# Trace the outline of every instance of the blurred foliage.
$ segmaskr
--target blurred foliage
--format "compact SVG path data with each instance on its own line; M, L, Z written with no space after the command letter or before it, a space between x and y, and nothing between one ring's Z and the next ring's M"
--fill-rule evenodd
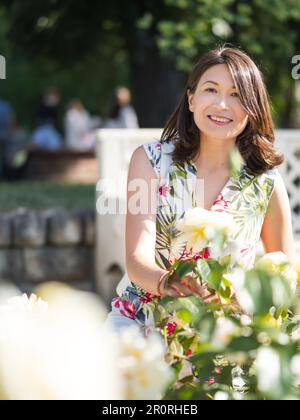
M57 86L61 93L60 116L60 128L63 129L63 115L70 100L75 97L80 97L85 106L92 114L104 117L107 113L112 101L112 91L116 84L128 84L128 71L127 56L120 39L111 37L109 43L101 44L95 53L88 50L84 62L79 54L74 56L74 62L69 64L64 60L58 60L51 55L45 55L37 53L29 55L17 40L15 44L8 34L11 27L11 19L0 5L0 53L5 56L7 68L7 79L0 82L0 97L4 98L11 102L21 123L29 129L34 127L34 113L40 101L42 93L47 86Z
M300 5L299 0L188 0L131 0L125 4L122 0L80 2L73 0L46 0L42 2L38 0L2 0L0 39L0 48L11 54L8 72L11 82L7 81L4 93L10 92L12 98L20 97L20 107L26 112L25 102L31 106L45 82L58 85L66 97L79 95L94 112L99 109L103 111L110 90L117 83L126 83L131 86L141 113L150 113L158 107L162 107L151 122L161 124L160 113L171 111L170 107L183 84L183 78L179 84L174 82L175 67L179 74L189 72L192 64L202 53L225 42L242 48L252 56L263 71L275 110L274 115L279 126L292 125L292 114L296 107L295 82L291 76L292 65L290 59L300 51ZM165 105L157 102L159 91ZM3 46L3 39L7 40L7 33L10 41L5 41L6 50ZM157 72L154 79L151 64ZM168 103L166 96L171 98Z
M276 113L274 117L281 113L281 118L277 118L278 124L289 124L288 120L291 116L292 108L296 107L296 101L294 97L295 83L291 76L291 58L300 52L300 5L299 0L250 0L244 1L238 0L220 0L216 2L208 0L165 0L166 4L182 11L181 20L175 22L171 19L164 20L159 23L160 35L158 41L161 48L164 53L178 56L177 63L181 69L188 70L198 56L215 46L216 42L220 44L227 42L243 49L252 56L263 72Z
M43 209L54 208L77 209L75 208L89 209L93 210L95 207L95 185L86 184L88 185L67 184L66 185L48 182L24 182L10 183L0 182L1 200L1 206L0 211L3 212L13 210L19 207L29 208L38 210Z
M300 400L300 331L299 298L296 302L294 288L287 273L278 263L276 270L257 267L243 274L245 281L241 283L233 301L225 304L205 304L197 295L179 298L164 297L156 307L155 315L156 327L163 337L167 350L167 359L174 371L175 380L166 393L164 399L231 400ZM252 308L249 312L245 312L245 307Z

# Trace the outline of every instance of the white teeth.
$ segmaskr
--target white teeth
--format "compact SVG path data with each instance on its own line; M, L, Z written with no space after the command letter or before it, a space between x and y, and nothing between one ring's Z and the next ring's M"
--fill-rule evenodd
M231 120L226 118L222 118L211 116L209 116L210 118L211 119L218 122L223 122L223 123L231 121Z

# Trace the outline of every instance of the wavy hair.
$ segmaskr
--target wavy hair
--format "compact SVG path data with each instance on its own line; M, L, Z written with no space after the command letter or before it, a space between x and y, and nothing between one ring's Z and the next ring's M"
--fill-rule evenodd
M251 58L244 52L236 48L222 46L210 51L201 57L194 67L188 81L183 95L176 109L167 122L161 137L161 142L176 139L175 146L172 156L174 160L182 163L188 160L194 159L198 152L200 146L199 141L200 132L194 121L193 113L189 110L187 92L189 90L194 93L201 77L208 68L222 63L227 65L239 94L241 103L248 115L248 122L242 133L237 136L236 144L248 168L253 174L258 175L281 164L284 160L283 155L278 152L273 144L275 140L273 123L270 110L269 98L261 72Z

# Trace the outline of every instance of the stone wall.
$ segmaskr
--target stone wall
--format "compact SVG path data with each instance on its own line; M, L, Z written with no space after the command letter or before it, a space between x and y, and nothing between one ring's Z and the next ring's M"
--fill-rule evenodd
M24 291L30 290L39 283L47 281L61 281L88 290L93 290L95 286L94 252L95 246L95 212L88 210L82 210L70 211L58 209L39 211L24 209L19 209L13 212L0 214L0 281L6 281L15 283Z

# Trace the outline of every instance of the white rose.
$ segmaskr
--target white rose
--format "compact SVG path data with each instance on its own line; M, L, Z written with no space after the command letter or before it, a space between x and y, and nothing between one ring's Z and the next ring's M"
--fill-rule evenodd
M221 234L227 238L235 232L235 226L232 218L226 213L212 212L199 207L188 209L182 219L178 221L177 226L178 230L183 234L177 239L179 240L187 242L186 246L189 251L191 248L193 253L201 252L204 248L208 247L210 242L219 234Z

